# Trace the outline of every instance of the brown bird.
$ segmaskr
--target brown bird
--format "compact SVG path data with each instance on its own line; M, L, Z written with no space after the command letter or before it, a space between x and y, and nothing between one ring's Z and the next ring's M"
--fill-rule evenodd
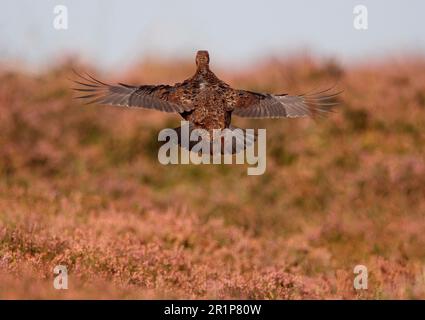
M296 95L259 93L250 91L234 89L217 77L209 68L209 55L207 51L198 51L196 57L196 73L188 79L172 86L168 85L146 85L134 86L121 83L114 85L109 85L90 76L85 77L77 74L81 79L76 81L81 87L73 89L87 94L76 98L88 99L88 103L92 103L131 107L140 107L173 113L179 113L185 120L189 121L190 130L199 129L204 129L211 133L213 129L237 129L231 125L231 115L253 118L290 118L312 116L316 114L325 114L332 111L332 107L337 104L334 99L340 92L330 93L332 88L319 92L301 95ZM246 143L241 136L244 147L252 143L253 137L246 136ZM234 147L232 153L236 152Z

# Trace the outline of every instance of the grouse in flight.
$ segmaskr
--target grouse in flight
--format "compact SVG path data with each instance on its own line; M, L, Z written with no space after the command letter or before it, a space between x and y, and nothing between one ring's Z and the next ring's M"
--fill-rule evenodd
M207 51L198 51L196 57L196 71L194 75L185 81L172 85L144 85L136 86L120 83L116 85L107 84L96 79L89 75L85 76L76 74L81 78L75 82L80 86L74 90L85 93L77 98L84 99L89 103L93 103L129 107L139 107L173 113L179 113L184 119L188 121L190 130L203 129L212 134L214 129L226 129L244 131L231 125L231 119L232 115L251 118L290 118L312 116L316 114L323 115L331 111L333 106L337 104L334 99L340 92L330 93L332 88L319 92L301 95L276 94L260 93L244 90L234 89L217 77L209 68L209 55ZM244 148L252 143L256 137L243 134L236 142ZM230 152L235 153L237 149L234 145ZM181 127L175 130L180 134Z

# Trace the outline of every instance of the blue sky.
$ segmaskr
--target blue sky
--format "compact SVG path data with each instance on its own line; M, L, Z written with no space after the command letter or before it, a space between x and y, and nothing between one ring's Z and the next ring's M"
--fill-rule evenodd
M393 54L409 51L425 53L425 19L421 18L425 10L425 0L365 0L361 1L343 0L253 1L247 0L223 1L183 0L179 1L93 0L42 0L38 1L24 0L3 0L0 15L0 60L9 59L20 60L35 65L45 65L66 52L78 54L87 60L105 67L125 66L148 55L173 56L192 56L197 49L208 49L213 58L220 63L231 65L244 64L266 55L291 53L307 49L322 55L337 57L341 60L366 59L370 56ZM68 7L69 30L54 30L53 25L53 8L60 3ZM353 26L353 7L360 3L368 8L368 30L357 31Z

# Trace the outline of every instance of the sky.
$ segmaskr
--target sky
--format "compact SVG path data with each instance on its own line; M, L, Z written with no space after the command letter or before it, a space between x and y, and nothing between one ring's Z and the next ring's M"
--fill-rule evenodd
M192 57L198 49L207 49L215 61L232 66L251 62L264 56L291 54L308 50L319 55L336 57L343 61L347 61L404 52L425 53L425 20L422 16L425 11L425 0L361 0L310 0L284 1L218 0L212 1L196 0L165 1L109 0L2 0L0 15L0 61L7 60L21 61L36 66L46 65L65 54L76 54L91 62L107 68L128 65L147 56L177 57ZM368 30L356 30L353 25L354 16L353 10L356 5L364 5L367 9ZM65 5L68 12L68 30L58 30L53 27L55 17L54 8L58 5Z

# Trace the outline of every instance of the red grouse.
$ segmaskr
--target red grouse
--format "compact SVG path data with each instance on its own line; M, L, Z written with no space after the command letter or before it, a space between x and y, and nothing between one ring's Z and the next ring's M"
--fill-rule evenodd
M330 89L311 94L297 95L259 93L245 90L234 89L217 77L209 68L209 55L207 51L198 51L196 57L196 71L194 75L185 81L172 85L144 85L136 86L120 83L116 85L110 85L100 81L88 75L86 77L79 75L81 81L74 81L81 86L74 89L86 93L76 98L87 99L88 103L92 103L131 107L139 107L173 113L179 113L185 120L189 121L190 130L197 129L204 129L211 133L215 129L237 129L231 125L231 115L253 118L289 118L302 117L328 113L336 103L333 99L341 92L329 93ZM247 141L252 138L246 137Z

